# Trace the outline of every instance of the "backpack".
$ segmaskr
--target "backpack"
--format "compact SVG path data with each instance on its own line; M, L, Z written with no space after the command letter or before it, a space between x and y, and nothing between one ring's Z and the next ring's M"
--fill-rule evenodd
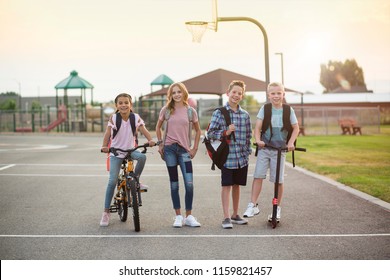
M116 115L116 129L113 129L113 134L110 140L109 139L108 147L112 146L111 145L112 139L114 139L118 132L121 126L122 120L122 118L119 112L117 112ZM130 112L129 118L132 131L135 138L135 146L138 146L138 139L136 131L135 118L135 116L133 112ZM106 166L108 172L110 169L110 153L108 153L107 155L106 162Z
M227 160L229 152L229 145L232 136L235 141L235 136L234 131L230 136L225 136L220 140L214 140L209 138L207 133L211 124L209 123L207 128L203 142L206 146L207 152L212 161L211 170L215 170L215 164L220 170ZM220 110L222 115L223 116L227 126L231 125L231 120L229 112L225 107L221 107L214 110Z
M283 118L282 116L283 123L283 127L281 128L282 132L284 130L288 131L286 144L287 143L291 137L293 129L290 120L291 107L287 104L283 104ZM269 141L271 140L272 136L272 126L271 122L272 112L272 103L268 103L264 105L264 119L262 125L261 132L261 136L263 136L268 128L270 128L271 135ZM292 151L292 157L293 167L295 167L295 162L294 151ZM294 145L295 146L296 145L296 141L295 140Z
M272 126L271 122L272 110L272 103L268 103L264 105L264 119L262 124L261 135L262 136L263 136L267 129L270 127L271 136L269 140L270 141L272 137ZM290 120L291 107L287 104L283 104L283 126L281 130L287 130L288 133L287 138L287 143L291 137L291 136L293 129Z
M189 144L191 147L192 132L193 112L193 108L189 106L187 108L187 112L189 123L190 121L188 136L189 134ZM164 118L165 120L166 121L164 131L165 129L164 139L163 141L165 145L165 141L168 129L168 121L170 117L171 113L169 109L167 108L165 112Z

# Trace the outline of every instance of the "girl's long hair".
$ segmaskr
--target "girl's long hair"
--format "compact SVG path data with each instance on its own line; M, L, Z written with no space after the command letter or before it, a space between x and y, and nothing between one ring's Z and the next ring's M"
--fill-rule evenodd
M189 95L188 91L186 87L183 83L179 82L177 82L170 85L167 92L167 109L171 111L170 112L172 115L175 109L175 102L173 99L173 89L175 86L179 87L179 88L182 93L182 97L184 105L188 107L189 106L188 101Z

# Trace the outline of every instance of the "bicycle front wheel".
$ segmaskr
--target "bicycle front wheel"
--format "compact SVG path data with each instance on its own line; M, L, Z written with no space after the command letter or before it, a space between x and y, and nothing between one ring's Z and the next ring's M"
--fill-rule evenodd
M129 197L130 207L132 207L133 219L135 231L138 232L140 231L140 223L139 208L139 204L137 188L136 182L135 180L131 180L128 184L130 196Z
M128 207L127 202L126 191L122 189L118 192L119 196L117 200L118 206L118 213L121 221L124 222L127 220L128 212Z

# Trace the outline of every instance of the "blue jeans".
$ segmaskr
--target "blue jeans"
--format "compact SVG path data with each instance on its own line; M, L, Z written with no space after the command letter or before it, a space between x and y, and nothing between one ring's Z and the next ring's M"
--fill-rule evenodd
M168 170L170 182L171 194L173 208L177 210L181 208L179 193L179 187L178 170L177 166L179 165L182 173L185 187L185 208L187 211L192 210L193 196L193 171L191 158L188 152L184 148L177 144L173 144L164 146L164 159Z
M117 184L119 172L120 171L121 163L123 162L123 158L119 158L112 155L110 157L110 163L109 180L107 185L105 198L104 207L105 209L109 209L111 204L112 198ZM130 155L133 160L137 160L137 164L136 164L134 172L136 176L140 177L144 168L146 160L146 156L139 151L137 150Z

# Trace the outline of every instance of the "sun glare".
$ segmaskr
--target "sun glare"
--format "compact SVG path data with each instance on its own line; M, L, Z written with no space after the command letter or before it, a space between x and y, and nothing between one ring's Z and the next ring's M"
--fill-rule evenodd
M305 55L309 58L315 59L314 58L321 60L319 61L321 61L325 58L330 57L328 56L330 44L330 38L329 34L322 32L318 32L316 33L308 34L304 48L305 48Z

